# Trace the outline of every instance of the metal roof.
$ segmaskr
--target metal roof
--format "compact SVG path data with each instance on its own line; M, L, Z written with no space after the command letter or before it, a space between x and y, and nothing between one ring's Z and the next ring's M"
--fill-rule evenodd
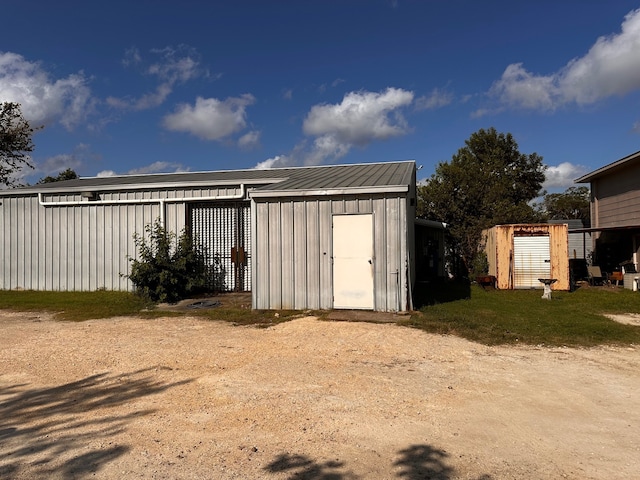
M213 186L247 184L255 187L251 192L252 197L267 196L311 194L352 193L378 191L406 191L413 180L415 161L402 161L343 165L332 165L304 167L257 169L141 175L131 175L83 178L35 185L0 191L0 196L8 196L18 194L30 194L43 192L52 193L56 192L101 191L155 189L196 186Z
M627 164L640 159L640 151L637 152L604 166L585 175L579 178L574 181L576 183L587 183L612 171Z

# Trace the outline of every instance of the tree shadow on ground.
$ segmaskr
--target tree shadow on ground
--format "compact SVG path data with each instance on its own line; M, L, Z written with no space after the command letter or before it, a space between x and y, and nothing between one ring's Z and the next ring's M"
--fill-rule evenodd
M413 292L413 303L416 310L427 306L471 298L471 285L469 281L465 279L459 280L444 280L442 279L429 282L420 282L415 285Z
M318 462L309 457L302 455L298 455L285 453L278 456L268 465L264 468L267 472L272 473L291 472L290 480L356 480L358 477L350 471L344 471L344 462L334 461Z
M0 478L23 476L30 478L76 478L97 472L103 465L130 451L130 446L113 443L113 436L125 430L128 423L139 417L150 414L154 410L142 410L119 414L118 408L135 399L159 393L192 380L169 383L155 380L149 372L155 367L124 374L112 375L105 373L96 374L77 381L49 388L30 388L25 384L18 384L0 388Z
M395 474L398 478L410 480L449 480L455 477L456 473L454 468L446 463L449 455L446 451L425 444L411 446L398 452L399 457L392 465L401 469ZM289 480L354 480L360 478L352 472L346 470L345 463L337 460L320 463L307 456L290 454L286 453L280 455L264 468L268 473L275 473L290 472ZM490 475L482 475L476 480L490 480Z
M412 480L422 479L445 480L450 479L454 473L454 469L446 464L445 461L450 455L443 450L437 449L429 445L413 445L405 449L399 451L400 458L394 462L394 466L400 467L403 469L396 475L400 478Z

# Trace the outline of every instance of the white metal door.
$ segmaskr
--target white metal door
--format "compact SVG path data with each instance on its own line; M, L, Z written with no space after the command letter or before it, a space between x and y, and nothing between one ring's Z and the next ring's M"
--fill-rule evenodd
M333 285L334 309L374 309L374 299L373 214L363 214L361 215L333 215Z
M521 237L514 237L514 288L543 288L543 284L538 280L541 278L550 278L551 274L550 251L550 237L546 236L525 236Z

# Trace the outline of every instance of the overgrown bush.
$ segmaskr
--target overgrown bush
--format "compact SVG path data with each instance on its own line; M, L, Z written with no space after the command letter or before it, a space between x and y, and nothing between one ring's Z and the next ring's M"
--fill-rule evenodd
M157 219L153 224L147 225L145 229L146 235L135 234L134 238L138 253L138 258L130 258L131 270L127 277L132 281L138 294L155 302L175 302L193 295L222 288L219 280L225 278L219 257L208 260L206 248L199 244L184 230L177 239L175 233L167 231Z
M473 259L472 268L470 275L471 278L474 278L478 276L483 276L488 274L489 268L488 258L485 251L479 251Z

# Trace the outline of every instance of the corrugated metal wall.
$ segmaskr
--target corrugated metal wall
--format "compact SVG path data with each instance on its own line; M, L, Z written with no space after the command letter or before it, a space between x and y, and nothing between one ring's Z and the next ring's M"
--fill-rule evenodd
M332 274L332 214L374 213L374 250L375 254L374 285L374 309L380 311L392 311L405 310L407 305L408 253L407 201L405 196L378 195L371 197L344 196L265 199L252 199L252 231L254 261L253 282L253 307L259 309L333 309Z
M145 225L152 223L162 215L158 199L175 199L234 195L240 191L238 187L227 187L219 189L204 188L146 191L100 192L100 201L144 201L136 204L93 204L77 194L63 195L59 194L43 196L43 201L53 205L41 206L37 196L7 196L0 199L0 227L5 234L0 240L0 289L64 290L88 291L103 288L110 290L130 290L133 285L123 276L129 272L128 256L136 258L137 252L133 238L135 233L143 234ZM186 207L184 202L172 202L168 200L165 204L165 228L179 234L186 225ZM77 202L77 205L55 205L55 202Z

